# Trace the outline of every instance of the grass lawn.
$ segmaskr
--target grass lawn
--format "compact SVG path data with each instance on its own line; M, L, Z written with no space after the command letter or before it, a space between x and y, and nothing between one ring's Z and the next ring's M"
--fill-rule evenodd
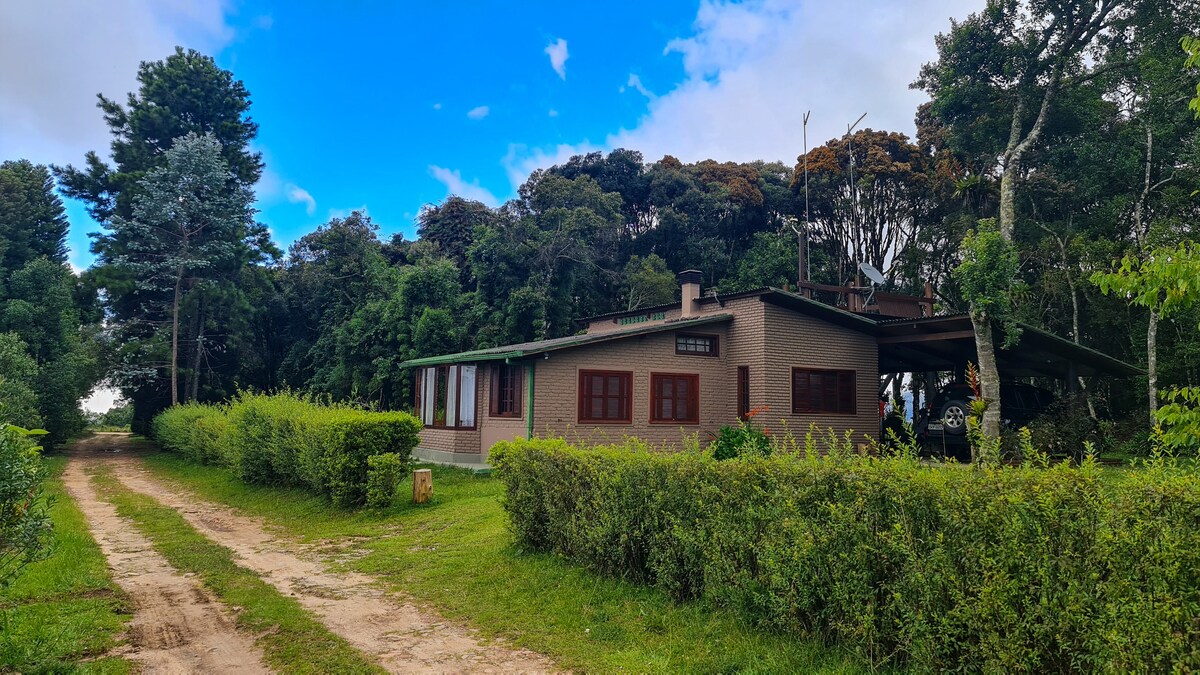
M565 668L593 671L792 672L860 672L866 669L845 653L804 639L761 631L728 611L697 604L675 604L659 591L597 575L559 557L516 550L499 503L502 485L495 479L448 468L434 467L435 499L423 507L406 503L407 482L395 507L379 510L344 511L300 490L246 486L223 469L197 465L169 453L150 455L146 464L158 475L178 482L210 500L229 504L305 541L325 540L367 552L364 557L348 556L350 568L385 579L394 589L436 606L443 614L479 628L486 636L502 635L520 645L548 655Z
M0 671L39 672L86 672L119 673L130 672L132 664L120 658L101 656L115 646L130 615L123 596L109 574L104 556L88 531L84 517L66 493L58 479L66 463L65 457L49 457L48 462L52 477L46 491L55 499L51 512L55 528L56 547L50 557L27 567L10 588L0 592L0 627Z
M174 509L162 505L151 497L130 491L103 469L93 478L105 499L114 504L120 515L130 519L175 569L196 574L225 604L242 608L237 617L238 628L260 636L255 643L262 649L267 666L284 673L375 673L383 671L338 636L334 635L295 600L283 595L252 572L236 564L230 551L201 535Z

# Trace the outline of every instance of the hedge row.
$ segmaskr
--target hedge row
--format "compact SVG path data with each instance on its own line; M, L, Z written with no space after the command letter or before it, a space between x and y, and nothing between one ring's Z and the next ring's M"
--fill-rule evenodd
M419 420L404 412L368 412L341 405L320 404L306 397L288 393L269 395L244 393L225 405L184 404L167 409L153 420L152 433L161 446L199 462L223 464L232 468L244 481L258 484L302 486L328 496L334 503L347 507L367 502L371 456L394 455L396 460L386 463L388 476L400 476L396 463L407 465L418 440ZM374 501L383 500L385 492L375 480Z
M527 548L565 555L603 572L658 586L680 599L700 598L741 612L769 628L812 635L852 648L875 665L902 665L924 670L1157 672L1200 669L1200 479L1195 470L1156 465L1115 475L1095 465L987 468L922 466L917 460L853 457L836 452L824 457L773 456L720 461L696 453L659 454L635 446L582 449L553 439L502 443L489 455L506 487L504 503L519 542Z

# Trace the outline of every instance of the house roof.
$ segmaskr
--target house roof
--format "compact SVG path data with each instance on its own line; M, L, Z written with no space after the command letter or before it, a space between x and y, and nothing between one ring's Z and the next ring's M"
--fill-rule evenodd
M766 302L874 336L878 340L880 373L948 370L977 359L972 325L969 315L957 314L915 318L874 317L850 312L792 292L771 286L733 293L704 296L697 301L708 306L740 298L757 297ZM999 368L1010 376L1048 376L1060 378L1105 374L1125 377L1143 375L1142 369L1044 330L1021 324L1023 334L1018 344L1010 349L998 348L997 357ZM553 351L711 323L729 321L734 317L729 313L714 313L686 319L674 319L661 323L517 344L405 361L401 365L407 367L523 358ZM642 314L678 306L673 305L600 315L583 321ZM1003 338L998 330L996 339L998 347Z
M875 319L850 312L792 292L773 287L761 287L730 293L705 295L697 299L700 304L705 305L718 304L722 306L728 300L759 296L764 301L830 321L844 327L870 332L871 328L877 323ZM584 324L605 319L611 319L679 308L680 302L626 311L614 312L577 319L577 323Z
M706 301L719 302L737 297L757 295L765 302L813 316L844 327L874 334L877 320L838 308L799 294L772 287L704 299Z
M409 360L399 364L403 367L411 367L457 363L489 361L522 358L564 349L604 342L709 324L733 320L733 315L728 313L720 313L691 318L671 320L664 323L603 332L569 336L538 341L507 345L491 348Z

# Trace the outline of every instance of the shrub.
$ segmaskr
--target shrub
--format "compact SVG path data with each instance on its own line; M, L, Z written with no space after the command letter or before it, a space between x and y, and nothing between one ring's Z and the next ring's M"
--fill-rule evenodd
M203 463L222 463L225 453L222 443L226 443L227 421L225 408L218 406L189 403L168 408L152 420L152 434L161 446L171 451L180 453L195 461Z
M409 462L396 453L379 454L367 457L367 505L374 507L383 507L389 505L394 497L398 486L407 472Z
M362 505L367 499L369 458L390 453L406 465L416 445L421 424L414 416L400 412L369 412L342 405L318 402L308 397L286 392L273 395L242 393L225 406L190 404L172 407L154 419L153 433L163 448L180 453L196 461L226 464L244 481L257 484L302 486L329 497L335 504L345 506Z
M756 454L760 456L766 456L772 453L771 439L768 431L755 429L752 425L752 419L762 412L769 410L768 406L752 409L747 413L745 419L739 420L738 424L722 426L710 446L713 457L719 460L729 459L746 454Z
M1200 662L1200 484L1196 469L1156 462L1114 477L1089 459L1082 464L964 467L930 466L911 458L861 457L842 446L824 455L783 453L718 461L703 453L658 453L620 446L580 449L557 439L500 443L489 456L505 486L504 505L519 543L528 548L567 556L602 572L661 587L680 599L698 598L739 611L766 627L815 635L853 648L874 665L905 665L924 670L1049 671L1082 670L1161 671L1194 669Z
M25 565L40 559L49 553L52 534L52 525L47 512L47 503L43 496L43 484L47 476L40 454L41 449L28 438L35 433L0 422L0 590L8 586Z

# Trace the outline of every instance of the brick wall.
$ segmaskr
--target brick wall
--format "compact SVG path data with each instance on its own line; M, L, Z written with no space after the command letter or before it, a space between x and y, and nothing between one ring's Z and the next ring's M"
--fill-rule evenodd
M686 332L717 335L720 346L718 357L675 355L675 332L671 331L553 352L535 361L534 435L543 437L562 436L584 443L615 442L632 435L653 444L679 446L685 436L697 435L703 445L723 425L736 421L737 367L749 367L751 407L770 406L757 420L780 433L783 421L801 439L811 423L843 433L853 431L856 443L878 433L878 379L877 346L873 337L769 304L755 296L704 305L704 313L733 313L731 322L698 326ZM471 431L426 429L421 432L422 448L462 453L485 453L495 441L524 437L529 405L522 382L522 418L490 418L487 410L492 363L479 366L477 381L477 428ZM852 415L803 415L791 413L791 368L795 366L856 370L856 413ZM580 425L578 418L578 376L580 370L632 371L632 423ZM697 374L699 378L700 425L650 424L650 372ZM606 330L614 323L600 322ZM667 317L679 317L677 309Z
M769 366L765 383L765 394L772 411L765 417L773 421L785 420L796 437L802 437L812 423L823 429L832 428L840 434L853 430L855 443L865 441L864 434L873 438L877 435L879 423L878 408L878 349L875 339L871 336L772 305L764 303L764 356ZM792 414L791 409L791 367L804 367L855 370L857 391L855 415L816 414Z
M655 445L670 444L679 445L684 435L698 434L703 441L707 435L732 420L733 399L736 383L730 376L724 346L729 336L730 324L711 324L696 327L688 333L717 335L721 346L720 356L675 355L675 333L667 332L625 339L620 341L555 352L548 359L536 361L534 432L537 436L564 436L577 441L598 443L618 441L627 436L635 436ZM632 422L627 424L595 424L583 426L578 423L578 379L580 370L632 371ZM650 424L650 372L693 374L699 375L699 425Z

